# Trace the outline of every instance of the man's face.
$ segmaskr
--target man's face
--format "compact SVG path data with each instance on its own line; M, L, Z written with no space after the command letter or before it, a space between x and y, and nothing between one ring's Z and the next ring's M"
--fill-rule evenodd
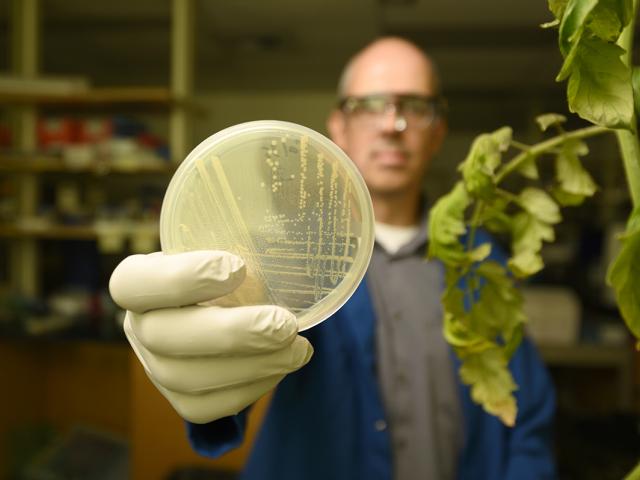
M402 52L388 52L356 63L350 76L346 90L347 97L353 99L340 110L335 111L329 121L329 126L333 139L350 157L358 167L372 195L391 195L410 191L419 193L426 172L432 157L440 147L446 128L444 121L422 109L432 107L426 99L433 95L435 88L429 64L416 55L402 56Z

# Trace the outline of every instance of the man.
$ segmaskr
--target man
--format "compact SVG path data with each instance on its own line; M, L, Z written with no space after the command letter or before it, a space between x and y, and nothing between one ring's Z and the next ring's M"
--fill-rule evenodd
M217 456L242 441L246 407L279 383L246 469L246 478L265 479L541 479L555 476L549 442L553 410L553 394L549 379L530 344L526 340L512 360L511 369L521 389L517 392L519 411L516 426L510 430L470 401L469 390L460 384L456 374L457 361L443 339L439 298L442 286L442 266L424 260L426 237L422 183L433 155L438 151L446 132L435 69L429 58L413 44L396 37L374 41L349 62L340 82L340 105L330 116L328 126L333 140L346 151L360 170L370 190L376 219L376 245L367 277L347 304L328 321L298 336L293 315L274 306L223 308L194 306L198 303L230 292L242 281L244 270L241 260L223 252L195 252L173 256L153 255L129 257L115 271L110 284L113 297L128 311L124 330L153 382L187 421L193 448L206 455Z

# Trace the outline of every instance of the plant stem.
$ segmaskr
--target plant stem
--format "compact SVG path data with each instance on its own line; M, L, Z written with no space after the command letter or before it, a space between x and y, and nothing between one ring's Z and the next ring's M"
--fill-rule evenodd
M640 463L638 463L638 464L628 475L624 477L624 480L639 480L640 478Z
M525 161L532 157L539 155L548 151L570 139L582 139L612 131L605 127L595 126L591 126L558 135L539 143L533 145L526 151L519 154L509 161L496 176L495 183L497 184L513 171L518 169Z
M511 146L523 151L527 151L530 149L530 145L526 144L513 140L511 142Z
M634 208L640 205L640 146L638 142L637 125L637 118L634 110L631 121L631 130L617 130L616 134L625 170L627 180ZM627 51L621 58L626 65L633 69L632 58L633 38L635 19L638 4L637 0L633 0L633 10L631 20L618 39L618 44Z
M467 239L467 250L472 251L475 240L475 234L481 213L482 213L484 202L480 201L477 201L474 206L471 222L470 221L471 227L470 232Z

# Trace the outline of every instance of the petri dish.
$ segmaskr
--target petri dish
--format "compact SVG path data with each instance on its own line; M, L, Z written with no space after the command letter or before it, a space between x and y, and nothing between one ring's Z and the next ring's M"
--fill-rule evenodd
M335 313L351 296L364 276L371 257L374 240L374 224L371 200L362 177L348 156L329 139L317 132L301 125L280 121L265 120L244 123L227 128L207 138L190 153L172 177L163 201L160 218L160 239L163 252L172 253L207 249L231 251L246 262L247 277L241 286L230 294L209 303L226 306L274 304L284 307L296 314L300 331L316 325Z

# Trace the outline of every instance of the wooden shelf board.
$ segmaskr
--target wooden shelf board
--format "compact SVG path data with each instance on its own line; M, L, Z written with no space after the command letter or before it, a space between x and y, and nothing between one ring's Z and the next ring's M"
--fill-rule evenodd
M97 235L95 229L91 226L70 226L54 225L39 227L26 227L8 224L0 225L0 237L13 238L19 238L30 237L54 239L75 239L79 240L88 239L95 239Z
M71 167L65 164L61 158L52 156L40 155L29 155L25 156L13 155L0 155L0 173L57 173L106 175L111 174L148 174L152 173L163 174L171 174L175 172L176 167L172 165L168 164L128 166L112 165L106 162L102 163L95 163L80 167Z
M586 344L579 344L577 345L539 345L538 349L545 362L549 365L554 366L573 366L596 367L625 367L632 361L632 354L630 349L625 346L613 346Z
M173 99L169 89L164 87L114 87L112 88L96 88L71 94L49 94L0 91L0 102L18 104L24 104L84 106L99 105L154 105L169 105Z

